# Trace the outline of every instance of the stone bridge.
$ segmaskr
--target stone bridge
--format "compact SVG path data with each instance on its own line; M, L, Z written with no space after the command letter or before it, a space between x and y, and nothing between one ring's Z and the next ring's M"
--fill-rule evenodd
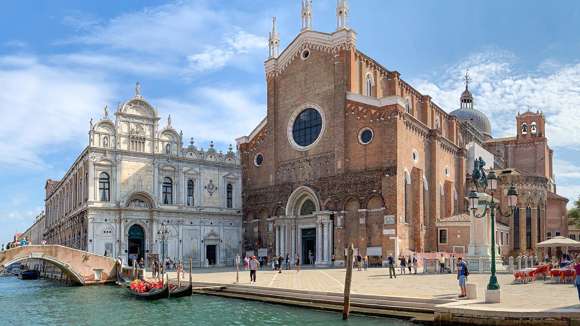
M59 245L30 245L19 247L0 252L0 270L14 263L31 259L36 259L49 262L57 267L70 277L73 283L84 285L108 283L116 281L116 262L113 258L97 255L87 252Z

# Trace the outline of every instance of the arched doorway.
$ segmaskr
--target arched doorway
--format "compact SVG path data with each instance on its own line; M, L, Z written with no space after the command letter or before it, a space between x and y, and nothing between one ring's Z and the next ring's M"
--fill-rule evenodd
M134 224L129 228L128 235L128 262L131 267L134 260L138 261L144 257L145 249L145 231L140 225Z

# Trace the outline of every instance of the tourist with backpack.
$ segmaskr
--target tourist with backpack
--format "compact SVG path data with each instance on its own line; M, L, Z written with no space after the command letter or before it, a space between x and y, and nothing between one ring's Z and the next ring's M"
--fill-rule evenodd
M460 292L459 298L463 298L467 296L466 291L466 281L469 274L469 271L467 265L462 259L461 257L458 258L457 269L457 277L461 293Z

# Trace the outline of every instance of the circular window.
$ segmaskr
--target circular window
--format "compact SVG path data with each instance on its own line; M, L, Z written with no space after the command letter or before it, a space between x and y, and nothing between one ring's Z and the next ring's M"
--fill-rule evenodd
M301 54L301 58L304 60L308 58L310 54L309 50L308 49L304 49Z
M364 145L369 144L372 140L374 135L372 129L368 128L364 128L366 129L362 129L359 133L359 142Z
M256 166L261 166L263 162L264 159L262 154L260 153L256 155L255 158L254 162Z
M299 113L293 121L292 124L291 136L295 144L303 149L315 143L318 139L321 133L323 125L323 120L321 114L317 109L311 108L307 108Z

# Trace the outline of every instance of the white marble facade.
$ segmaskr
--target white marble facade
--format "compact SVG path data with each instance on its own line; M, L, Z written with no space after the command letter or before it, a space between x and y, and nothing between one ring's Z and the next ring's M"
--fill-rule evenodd
M173 129L170 116L161 128L157 111L142 98L138 85L135 97L118 107L113 119L106 108L101 119L90 126L89 145L63 179L67 180L71 172L80 168L85 176L76 187L81 188L78 198L86 198L79 209L84 210L86 249L91 252L116 257L121 257L126 264L130 258L144 258L147 264L164 256L176 260L188 261L191 256L194 266L218 265L232 265L236 255L241 253L241 172L238 157L231 146L226 153L218 152L211 144L208 150L197 149L191 140L187 147L183 146L182 134ZM55 220L63 217L59 209L53 210L51 224L58 225ZM47 194L47 211L54 205L51 200L52 196ZM57 193L63 181L59 181L57 189L51 193Z

